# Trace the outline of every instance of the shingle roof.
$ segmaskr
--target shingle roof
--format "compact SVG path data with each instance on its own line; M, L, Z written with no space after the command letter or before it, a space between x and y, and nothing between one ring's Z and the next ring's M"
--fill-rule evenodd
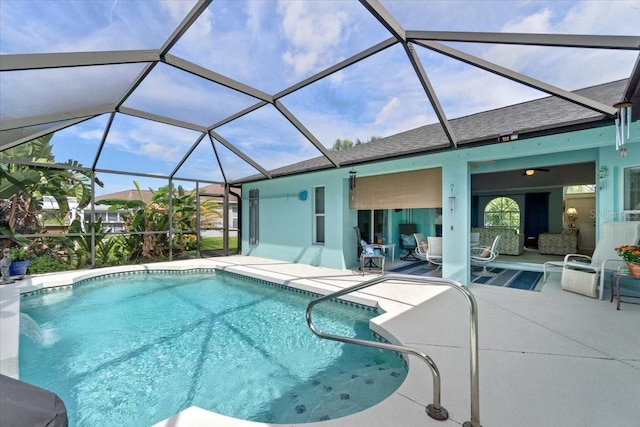
M521 136L528 134L546 132L558 133L576 125L595 127L607 123L611 123L613 119L602 114L553 96L543 98L450 120L451 125L458 140L458 147L497 143L500 133L515 131ZM403 157L447 149L452 149L440 123L434 123L376 140L334 153L341 165L345 166L385 159ZM613 105L623 98L628 78L578 90L575 93L607 105ZM273 177L277 177L330 168L333 166L322 156L269 171ZM247 182L266 179L261 174L238 181Z

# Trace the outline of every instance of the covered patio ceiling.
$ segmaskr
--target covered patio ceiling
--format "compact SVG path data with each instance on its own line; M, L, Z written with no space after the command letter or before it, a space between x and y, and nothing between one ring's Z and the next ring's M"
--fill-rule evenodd
M387 136L439 121L453 150L461 143L451 125L450 119L549 95L609 117L615 117L617 109L571 91L578 88L629 77L627 96L638 92L640 36L637 25L640 12L631 2L547 2L513 2L509 14L502 2L404 2L371 0L298 2L226 1L201 0L195 1L70 2L56 1L1 2L0 81L0 152L51 133L57 162L75 159L88 171L229 184L248 176L271 178L273 169L322 156L320 167L344 167L332 147L337 139L362 140ZM580 21L578 13L588 14L599 21ZM11 162L28 163L25 159L13 158Z

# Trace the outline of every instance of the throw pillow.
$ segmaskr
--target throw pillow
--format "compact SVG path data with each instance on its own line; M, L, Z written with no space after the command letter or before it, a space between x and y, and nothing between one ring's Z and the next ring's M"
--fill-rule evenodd
M401 238L403 247L415 247L416 245L415 239L413 235L414 234L400 234Z
M360 243L363 249L363 254L367 255L368 254L374 254L374 250L372 246L368 244L363 240L362 239Z

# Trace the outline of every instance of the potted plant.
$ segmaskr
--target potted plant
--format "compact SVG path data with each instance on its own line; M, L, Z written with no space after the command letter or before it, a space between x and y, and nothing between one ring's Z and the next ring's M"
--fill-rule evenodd
M11 263L9 272L10 276L24 276L26 273L30 262L27 256L26 250L23 248L12 248L10 252Z
M615 249L623 260L627 262L631 275L636 276L640 276L640 245L622 245L624 246L616 247Z

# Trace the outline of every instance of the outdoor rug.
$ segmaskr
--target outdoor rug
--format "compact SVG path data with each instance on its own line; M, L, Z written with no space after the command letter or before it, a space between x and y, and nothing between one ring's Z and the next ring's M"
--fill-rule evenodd
M432 276L441 277L440 271L442 270L438 270L436 266L424 261L408 264L401 267L396 268L390 271L397 273L422 276Z
M472 275L472 283L506 287L532 291L540 291L543 285L541 281L543 274L542 272L537 272L496 268L488 268L489 272L498 274L493 277L487 277ZM398 273L423 276L429 276L440 277L442 272L435 267L425 262L418 262L399 267L390 271Z
M543 276L543 272L537 272L517 270L510 270L498 268L488 268L488 271L497 274L497 276L491 277L477 276L472 274L472 282L478 284L482 284L534 291L540 291L542 287L542 284L540 280Z

